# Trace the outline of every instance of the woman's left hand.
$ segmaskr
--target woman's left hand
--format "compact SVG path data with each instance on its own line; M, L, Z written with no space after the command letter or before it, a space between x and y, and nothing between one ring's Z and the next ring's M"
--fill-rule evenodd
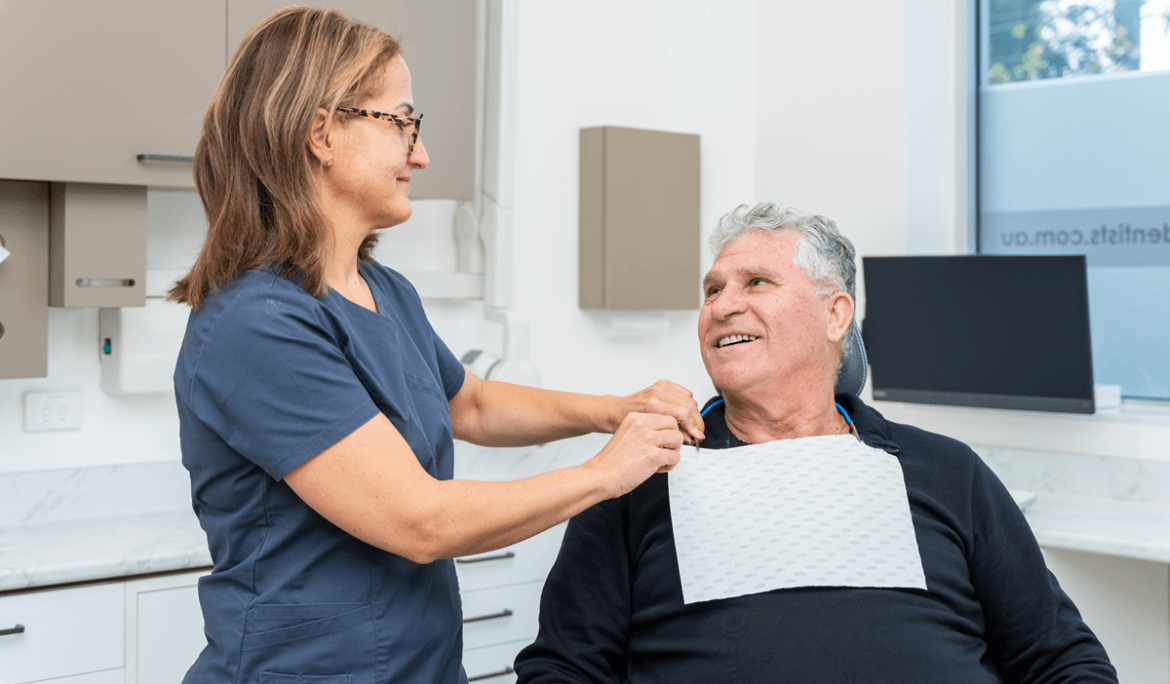
M625 397L619 397L617 401L620 412L614 425L615 430L628 413L654 413L672 416L679 424L681 430L693 440L696 447L704 438L704 423L699 411L699 407L689 390L673 382L663 379L648 388Z

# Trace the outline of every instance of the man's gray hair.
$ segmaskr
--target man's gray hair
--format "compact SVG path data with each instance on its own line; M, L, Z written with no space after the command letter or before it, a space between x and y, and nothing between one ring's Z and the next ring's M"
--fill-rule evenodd
M834 221L821 215L810 214L777 203L763 202L754 206L740 205L722 217L710 238L710 247L715 258L731 243L749 233L777 233L785 231L795 232L799 235L793 263L804 271L812 281L819 296L826 296L838 291L845 291L856 302L855 290L856 280L855 250L853 244L839 232ZM851 336L847 333L842 340L840 363L852 352Z

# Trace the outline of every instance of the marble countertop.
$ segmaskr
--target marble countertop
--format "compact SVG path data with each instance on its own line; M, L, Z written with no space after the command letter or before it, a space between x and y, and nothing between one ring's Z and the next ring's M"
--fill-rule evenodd
M1025 515L1040 545L1044 547L1066 549L1166 563L1170 563L1170 507L1165 505L1040 493L1025 509Z
M193 512L189 508L70 519L60 519L0 526L0 592L209 566L211 561L206 538Z

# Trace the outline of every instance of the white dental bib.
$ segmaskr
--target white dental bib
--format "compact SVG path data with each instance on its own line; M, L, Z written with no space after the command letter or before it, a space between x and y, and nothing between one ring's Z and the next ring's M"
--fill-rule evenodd
M681 462L668 475L671 517L685 604L782 589L817 586L927 589L900 464L895 456L861 443L852 435L789 439L728 449L698 451L692 447L683 447Z

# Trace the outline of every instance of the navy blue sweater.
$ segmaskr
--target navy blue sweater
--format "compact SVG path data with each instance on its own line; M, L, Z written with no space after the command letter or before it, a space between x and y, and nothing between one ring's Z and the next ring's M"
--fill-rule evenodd
M889 421L854 397L838 396L866 444L897 456L902 467L928 590L801 587L684 606L670 515L667 475L656 475L628 495L596 505L571 520L558 558L543 589L538 640L520 653L515 665L521 683L578 682L609 683L799 682L803 684L940 684L1117 682L1105 651L1047 569L1027 522L1002 484L969 448L954 440ZM744 445L727 429L720 404L707 413L705 449Z

